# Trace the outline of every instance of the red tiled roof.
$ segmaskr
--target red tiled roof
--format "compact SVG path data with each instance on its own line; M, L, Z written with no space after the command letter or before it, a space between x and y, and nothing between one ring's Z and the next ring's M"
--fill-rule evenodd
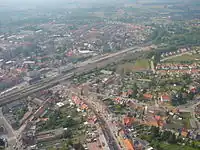
M124 124L127 125L132 125L132 124L134 120L134 118L130 117L125 117L124 120Z
M162 118L160 116L156 115L155 118L156 120L160 120Z
M121 99L120 97L116 97L115 99L114 97L114 100L119 102Z
M186 137L188 133L189 132L183 131L181 133L182 136Z
M153 95L145 93L144 95L143 93L143 97L147 99L152 99L153 97Z
M162 95L161 97L161 101L170 101L171 99L169 95Z
M133 93L133 90L129 89L128 92L129 95Z
M126 139L123 140L125 147L126 145L127 150L134 150L134 148L133 144L131 140L126 138Z
M81 107L81 109L85 110L89 108L88 107L86 104L83 104Z

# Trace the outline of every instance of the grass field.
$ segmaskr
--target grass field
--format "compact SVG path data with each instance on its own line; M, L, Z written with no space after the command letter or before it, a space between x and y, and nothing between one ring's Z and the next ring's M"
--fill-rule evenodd
M196 61L200 60L200 54L193 55L185 54L184 55L175 57L167 60L168 61L178 62L189 61Z
M122 73L133 72L142 70L146 70L150 69L150 61L147 59L140 59L142 60L138 60L134 63L126 63L118 66L117 71L117 72L121 74Z
M182 117L186 119L192 118L191 117L191 113L187 112L181 112L180 115Z
M196 150L199 148L194 148L190 146L187 146L175 144L171 144L161 141L159 141L159 146L160 148L158 149L167 150ZM150 142L152 139L151 140L150 136L146 135L143 135L139 138L144 139ZM199 143L200 142L196 142L195 145L198 145ZM153 146L154 147L155 147L154 143L152 140Z
M197 149L187 146L177 145L162 143L160 143L160 147L164 150L197 150Z
M135 63L133 67L136 69L149 69L150 67L150 63L148 59L140 59L142 60L137 60Z

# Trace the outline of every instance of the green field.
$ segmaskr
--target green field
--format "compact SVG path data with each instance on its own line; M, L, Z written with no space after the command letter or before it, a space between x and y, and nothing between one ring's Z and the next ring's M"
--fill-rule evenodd
M150 67L150 63L148 59L140 59L142 60L137 60L134 65L134 68L137 69L149 69Z
M167 60L165 60L169 62L170 61L177 62L190 61L196 61L200 60L200 54L193 55L185 54L180 56L178 56Z
M176 145L172 144L160 143L160 147L164 150L197 150L197 147L196 149L188 146Z
M191 113L187 112L182 112L181 111L180 116L186 119L190 119L191 117Z
M117 72L121 74L122 73L133 72L142 70L146 70L150 69L150 61L147 59L140 59L142 60L138 60L134 63L130 62L132 63L126 63L118 66L117 71Z
M153 140L149 137L151 136L145 135L143 135L139 138L144 139L150 142L153 147L158 149L159 150L196 150L199 148L195 148L191 146L188 146L176 144L170 144L166 142L160 141L151 141ZM195 143L194 141L195 146L199 145L200 143L196 141Z

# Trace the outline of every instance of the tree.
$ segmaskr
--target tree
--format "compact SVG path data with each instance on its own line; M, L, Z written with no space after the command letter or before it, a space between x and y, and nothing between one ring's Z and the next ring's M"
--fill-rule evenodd
M169 140L168 139L171 135L172 133L169 131L164 131L161 138L162 138L163 141Z
M111 48L110 48L109 44L106 43L103 48L103 51L106 52L111 52Z
M68 144L66 145L73 145L73 141L70 139L68 139L66 143Z
M72 131L68 129L66 130L65 130L63 134L63 138L71 138L72 136Z
M182 77L183 79L186 83L186 85L191 83L192 81L191 76L188 74L184 74Z
M193 100L193 99L195 95L193 92L190 92L187 96L187 100Z
M171 144L176 144L177 143L176 136L173 132L169 137L168 142Z
M184 98L182 93L180 90L178 93L173 95L172 98L172 105L177 106L178 105L185 104L187 102L186 99L187 98Z
M76 122L74 119L70 118L65 118L63 122L63 126L64 128L68 128L73 126L77 123Z
M151 129L153 139L154 138L158 138L159 136L159 127L152 126Z
M136 98L138 93L138 88L136 83L135 82L132 88L133 92L131 96L129 97Z
M50 150L55 150L57 149L52 147L50 148L48 149ZM0 150L1 150L1 149L0 148Z
M156 142L156 144L154 145L157 150L163 150L163 149L160 145L160 143Z
M69 145L66 143L65 143L61 146L63 147L59 150L69 150Z

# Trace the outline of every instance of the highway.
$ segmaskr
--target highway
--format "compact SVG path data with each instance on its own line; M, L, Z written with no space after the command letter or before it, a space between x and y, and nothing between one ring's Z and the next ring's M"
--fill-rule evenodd
M60 75L54 78L41 81L42 82L29 86L30 87L20 89L12 92L5 95L0 96L0 106L25 97L31 94L39 91L53 86L63 82L63 81L68 80L74 77L74 74L78 75L90 72L91 71L97 67L100 68L102 68L112 63L123 59L123 56L121 55L124 55L130 52L135 52L144 50L141 48L143 47L139 48L139 46L135 46L135 47L130 48L114 53L107 55L102 55L102 57L98 59L94 60L90 61L92 62L83 63L76 65L76 67L64 75Z

